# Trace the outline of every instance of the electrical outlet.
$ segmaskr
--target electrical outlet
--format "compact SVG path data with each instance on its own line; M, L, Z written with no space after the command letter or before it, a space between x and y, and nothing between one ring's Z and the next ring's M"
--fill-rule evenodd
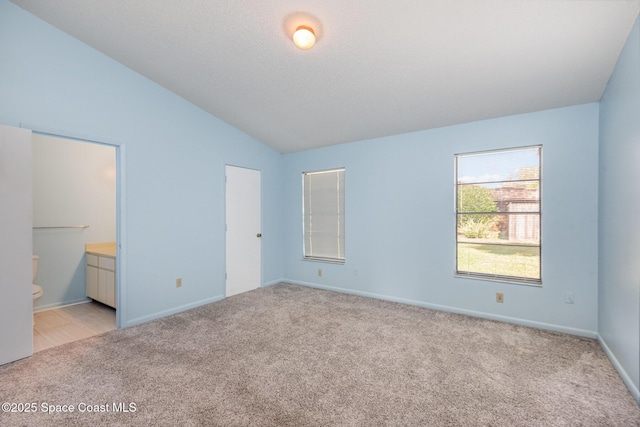
M318 269L317 274L317 275L321 277L322 275L322 269Z
M564 302L567 304L574 304L575 301L574 294L573 292L565 292L565 298Z
M182 278L177 278L176 281L176 287L178 288L182 286Z
M496 293L496 302L500 303L504 303L504 294L502 293Z

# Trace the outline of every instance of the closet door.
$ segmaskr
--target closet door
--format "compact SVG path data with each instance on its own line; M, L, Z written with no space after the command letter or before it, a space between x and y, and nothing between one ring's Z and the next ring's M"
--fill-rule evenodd
M226 297L258 288L261 282L261 172L257 170L231 166L226 166L226 271Z

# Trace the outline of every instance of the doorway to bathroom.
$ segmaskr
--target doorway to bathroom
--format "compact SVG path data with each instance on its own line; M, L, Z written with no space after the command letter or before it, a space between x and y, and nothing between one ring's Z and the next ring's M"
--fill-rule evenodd
M32 137L33 197L33 254L39 256L33 282L42 288L42 296L34 300L33 352L116 329L117 225L118 199L117 146L33 132ZM101 286L100 295L106 295L108 289L111 298L101 300L98 296L88 293L88 288Z

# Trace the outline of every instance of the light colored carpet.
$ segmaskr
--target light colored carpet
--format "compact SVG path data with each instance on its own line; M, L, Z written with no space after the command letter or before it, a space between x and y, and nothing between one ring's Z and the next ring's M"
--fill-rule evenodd
M596 341L592 340L372 299L285 284L281 284L228 298L222 301L142 325L109 333L40 352L28 359L0 367L0 401L37 404L37 413L0 413L0 425L55 426L83 425L330 426L640 426L640 410ZM41 403L75 405L75 412L44 414ZM108 405L111 412L97 413L79 412L79 404ZM113 403L135 403L135 412L113 413Z

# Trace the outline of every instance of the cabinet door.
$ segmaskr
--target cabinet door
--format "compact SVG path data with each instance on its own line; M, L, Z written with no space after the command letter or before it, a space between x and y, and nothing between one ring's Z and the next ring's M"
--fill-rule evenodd
M107 281L107 275L108 271L103 269L98 269L98 296L97 300L101 302L106 303L107 297L107 289L106 285Z
M106 289L106 299L104 303L116 309L116 292L115 277L115 273L112 271L105 270L106 273L104 286Z
M91 254L86 253L86 263L89 265L98 267L99 266L98 261L98 256Z
M98 286L98 268L87 264L86 269L86 291L87 297L97 300L99 299Z

